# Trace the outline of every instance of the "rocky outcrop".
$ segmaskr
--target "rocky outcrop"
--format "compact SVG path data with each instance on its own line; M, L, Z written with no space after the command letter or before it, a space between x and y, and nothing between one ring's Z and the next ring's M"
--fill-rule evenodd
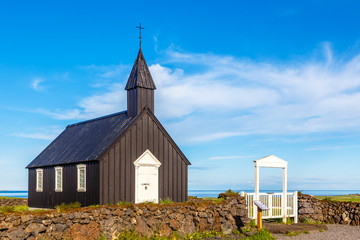
M109 239L116 238L121 231L128 230L133 230L145 236L151 236L155 234L162 236L172 236L173 232L182 235L190 234L196 231L213 230L230 234L233 229L237 229L243 225L247 221L246 214L246 206L244 197L236 196L227 196L224 200L212 202L212 201L195 200L184 203L160 204L135 204L124 206L110 206L90 207L71 210L67 212L59 213L54 210L45 212L35 213L29 212L25 214L0 214L0 238L3 239L64 239L68 238L75 239L97 239L101 234L105 235Z
M298 212L299 220L302 221L306 220L311 222L312 221L331 223L343 224L356 226L360 226L360 203L354 203L346 202L318 200L312 196L303 194L299 194L298 200Z

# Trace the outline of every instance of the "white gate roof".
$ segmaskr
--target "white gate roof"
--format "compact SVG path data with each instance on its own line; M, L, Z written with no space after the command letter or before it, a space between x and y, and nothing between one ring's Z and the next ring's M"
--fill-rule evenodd
M254 161L255 167L261 167L278 168L287 168L288 162L284 160L273 155L271 155L255 160Z

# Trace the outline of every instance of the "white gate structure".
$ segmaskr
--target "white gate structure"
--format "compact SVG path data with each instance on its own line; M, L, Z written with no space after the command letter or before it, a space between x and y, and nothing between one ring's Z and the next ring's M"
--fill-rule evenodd
M258 200L264 203L270 210L263 211L263 218L282 218L285 223L288 217L293 217L296 224L298 219L297 215L298 215L297 211L298 201L297 192L291 193L287 193L287 168L288 162L277 157L273 155L268 156L254 161L255 167L255 193L250 193L246 194L246 199L248 211L248 217L256 219L257 215L257 209L252 201ZM259 193L259 167L276 168L283 168L283 189L282 193Z
M284 214L282 206L282 201L283 193L259 193L259 200L266 205L270 209L262 212L262 216L264 219L277 218L283 218ZM297 223L298 215L298 210L297 206L298 202L298 193L296 190L295 192L286 194L287 200L286 217L290 217L294 218L294 222ZM257 214L256 213L256 208L253 202L255 193L247 193L241 195L245 195L247 206L248 217L252 219L256 219Z

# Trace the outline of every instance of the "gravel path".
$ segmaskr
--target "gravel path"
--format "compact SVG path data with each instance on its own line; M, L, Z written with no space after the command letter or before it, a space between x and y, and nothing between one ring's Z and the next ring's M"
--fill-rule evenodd
M279 240L360 240L360 227L358 226L339 225L337 224L327 224L328 230L327 230L323 232L316 231L312 231L308 234L301 233L300 235L294 236L288 236L281 234L273 234L273 236L277 238Z

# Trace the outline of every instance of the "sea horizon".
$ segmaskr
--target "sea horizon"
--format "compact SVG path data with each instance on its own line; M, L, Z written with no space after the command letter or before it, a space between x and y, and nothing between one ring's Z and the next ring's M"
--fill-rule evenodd
M293 190L289 189L288 192L292 192L297 191L304 193L302 194L307 194L315 196L330 196L343 195L356 194L360 194L360 190ZM188 190L188 196L205 197L218 197L219 194L224 192L227 190ZM0 196L5 197L12 197L27 198L28 196L28 191L26 190L0 190ZM281 190L260 190L260 192L265 193L278 193L283 191ZM255 191L253 190L234 190L232 191L239 192L243 191L246 193L251 193Z

